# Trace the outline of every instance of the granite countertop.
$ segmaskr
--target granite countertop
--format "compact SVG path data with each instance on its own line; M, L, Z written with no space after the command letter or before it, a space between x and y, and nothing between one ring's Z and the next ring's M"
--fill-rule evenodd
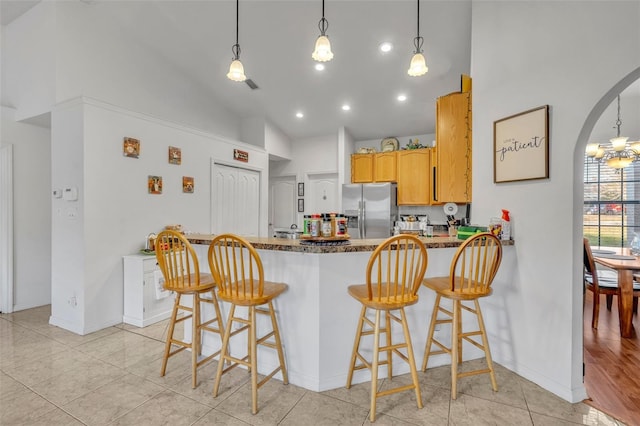
M348 244L344 245L328 246L316 246L299 244L301 240L270 237L245 237L256 249L308 253L336 253L365 252L374 251L377 246L386 239L354 239L348 240ZM463 241L454 237L420 237L427 249L448 248L456 248L460 246ZM192 244L200 244L209 245L214 237L214 234L194 234L185 235ZM503 241L503 245L513 245L513 240Z

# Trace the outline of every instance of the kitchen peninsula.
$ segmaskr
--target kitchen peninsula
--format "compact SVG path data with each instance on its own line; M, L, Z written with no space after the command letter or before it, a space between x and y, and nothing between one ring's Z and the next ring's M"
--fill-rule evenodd
M290 288L275 301L290 382L313 391L323 391L344 386L361 306L347 294L347 285L364 283L367 263L372 252L383 239L350 240L347 246L315 246L301 245L300 240L250 237L248 239L258 251L262 260L266 280L287 283ZM423 286L419 291L420 301L406 310L416 359L421 361L432 308L435 296ZM424 237L428 255L427 276L448 275L451 260L456 249L463 241L450 237ZM186 236L194 246L203 272L208 272L207 254L212 235L192 234ZM504 241L503 261L494 285L502 285L512 275L515 252L509 248L514 241ZM264 349L259 355L259 371L269 371L277 364L276 354ZM205 335L203 353L211 353L220 347L219 339ZM364 369L354 374L354 384L370 380L369 373ZM246 349L246 342L241 344L239 337L230 349L242 354ZM430 366L449 364L449 355L439 355ZM485 320L491 337L492 310L490 305L485 311ZM266 318L259 318L259 336L268 331ZM393 375L408 373L406 364L398 362ZM400 340L403 330L394 328L393 338ZM481 356L481 352L469 351L466 355L473 358ZM228 315L228 307L222 304L223 315ZM440 333L450 334L446 326Z

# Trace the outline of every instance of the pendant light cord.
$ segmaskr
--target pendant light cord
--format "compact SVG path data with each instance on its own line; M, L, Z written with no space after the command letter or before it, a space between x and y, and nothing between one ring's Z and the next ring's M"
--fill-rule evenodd
M420 4L419 0L417 0L417 36L419 39L420 35L420 18L419 20L420 14Z
M422 51L423 39L420 35L420 2L421 1L417 0L417 35L414 39L414 45L416 49L414 53L421 53Z
M239 36L239 0L236 0L236 44L232 46L232 51L234 55L234 60L238 60L239 58L240 53Z
M318 27L321 33L321 37L326 35L326 31L328 28L328 22L325 18L325 4L324 0L322 2L322 17L320 21L319 22Z

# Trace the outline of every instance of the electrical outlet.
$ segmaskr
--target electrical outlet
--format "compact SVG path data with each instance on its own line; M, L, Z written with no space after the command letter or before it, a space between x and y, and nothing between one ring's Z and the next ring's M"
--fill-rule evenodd
M77 305L77 300L75 296L73 296L68 299L68 304L72 306L72 307L76 307Z

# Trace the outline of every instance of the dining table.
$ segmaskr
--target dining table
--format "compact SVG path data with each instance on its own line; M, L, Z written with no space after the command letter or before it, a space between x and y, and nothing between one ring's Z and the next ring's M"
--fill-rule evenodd
M621 337L628 338L634 337L633 316L633 288L634 274L640 271L640 259L637 255L632 254L630 248L595 246L592 249L594 261L603 266L615 270L617 273L620 292L618 299L618 308L620 331Z

